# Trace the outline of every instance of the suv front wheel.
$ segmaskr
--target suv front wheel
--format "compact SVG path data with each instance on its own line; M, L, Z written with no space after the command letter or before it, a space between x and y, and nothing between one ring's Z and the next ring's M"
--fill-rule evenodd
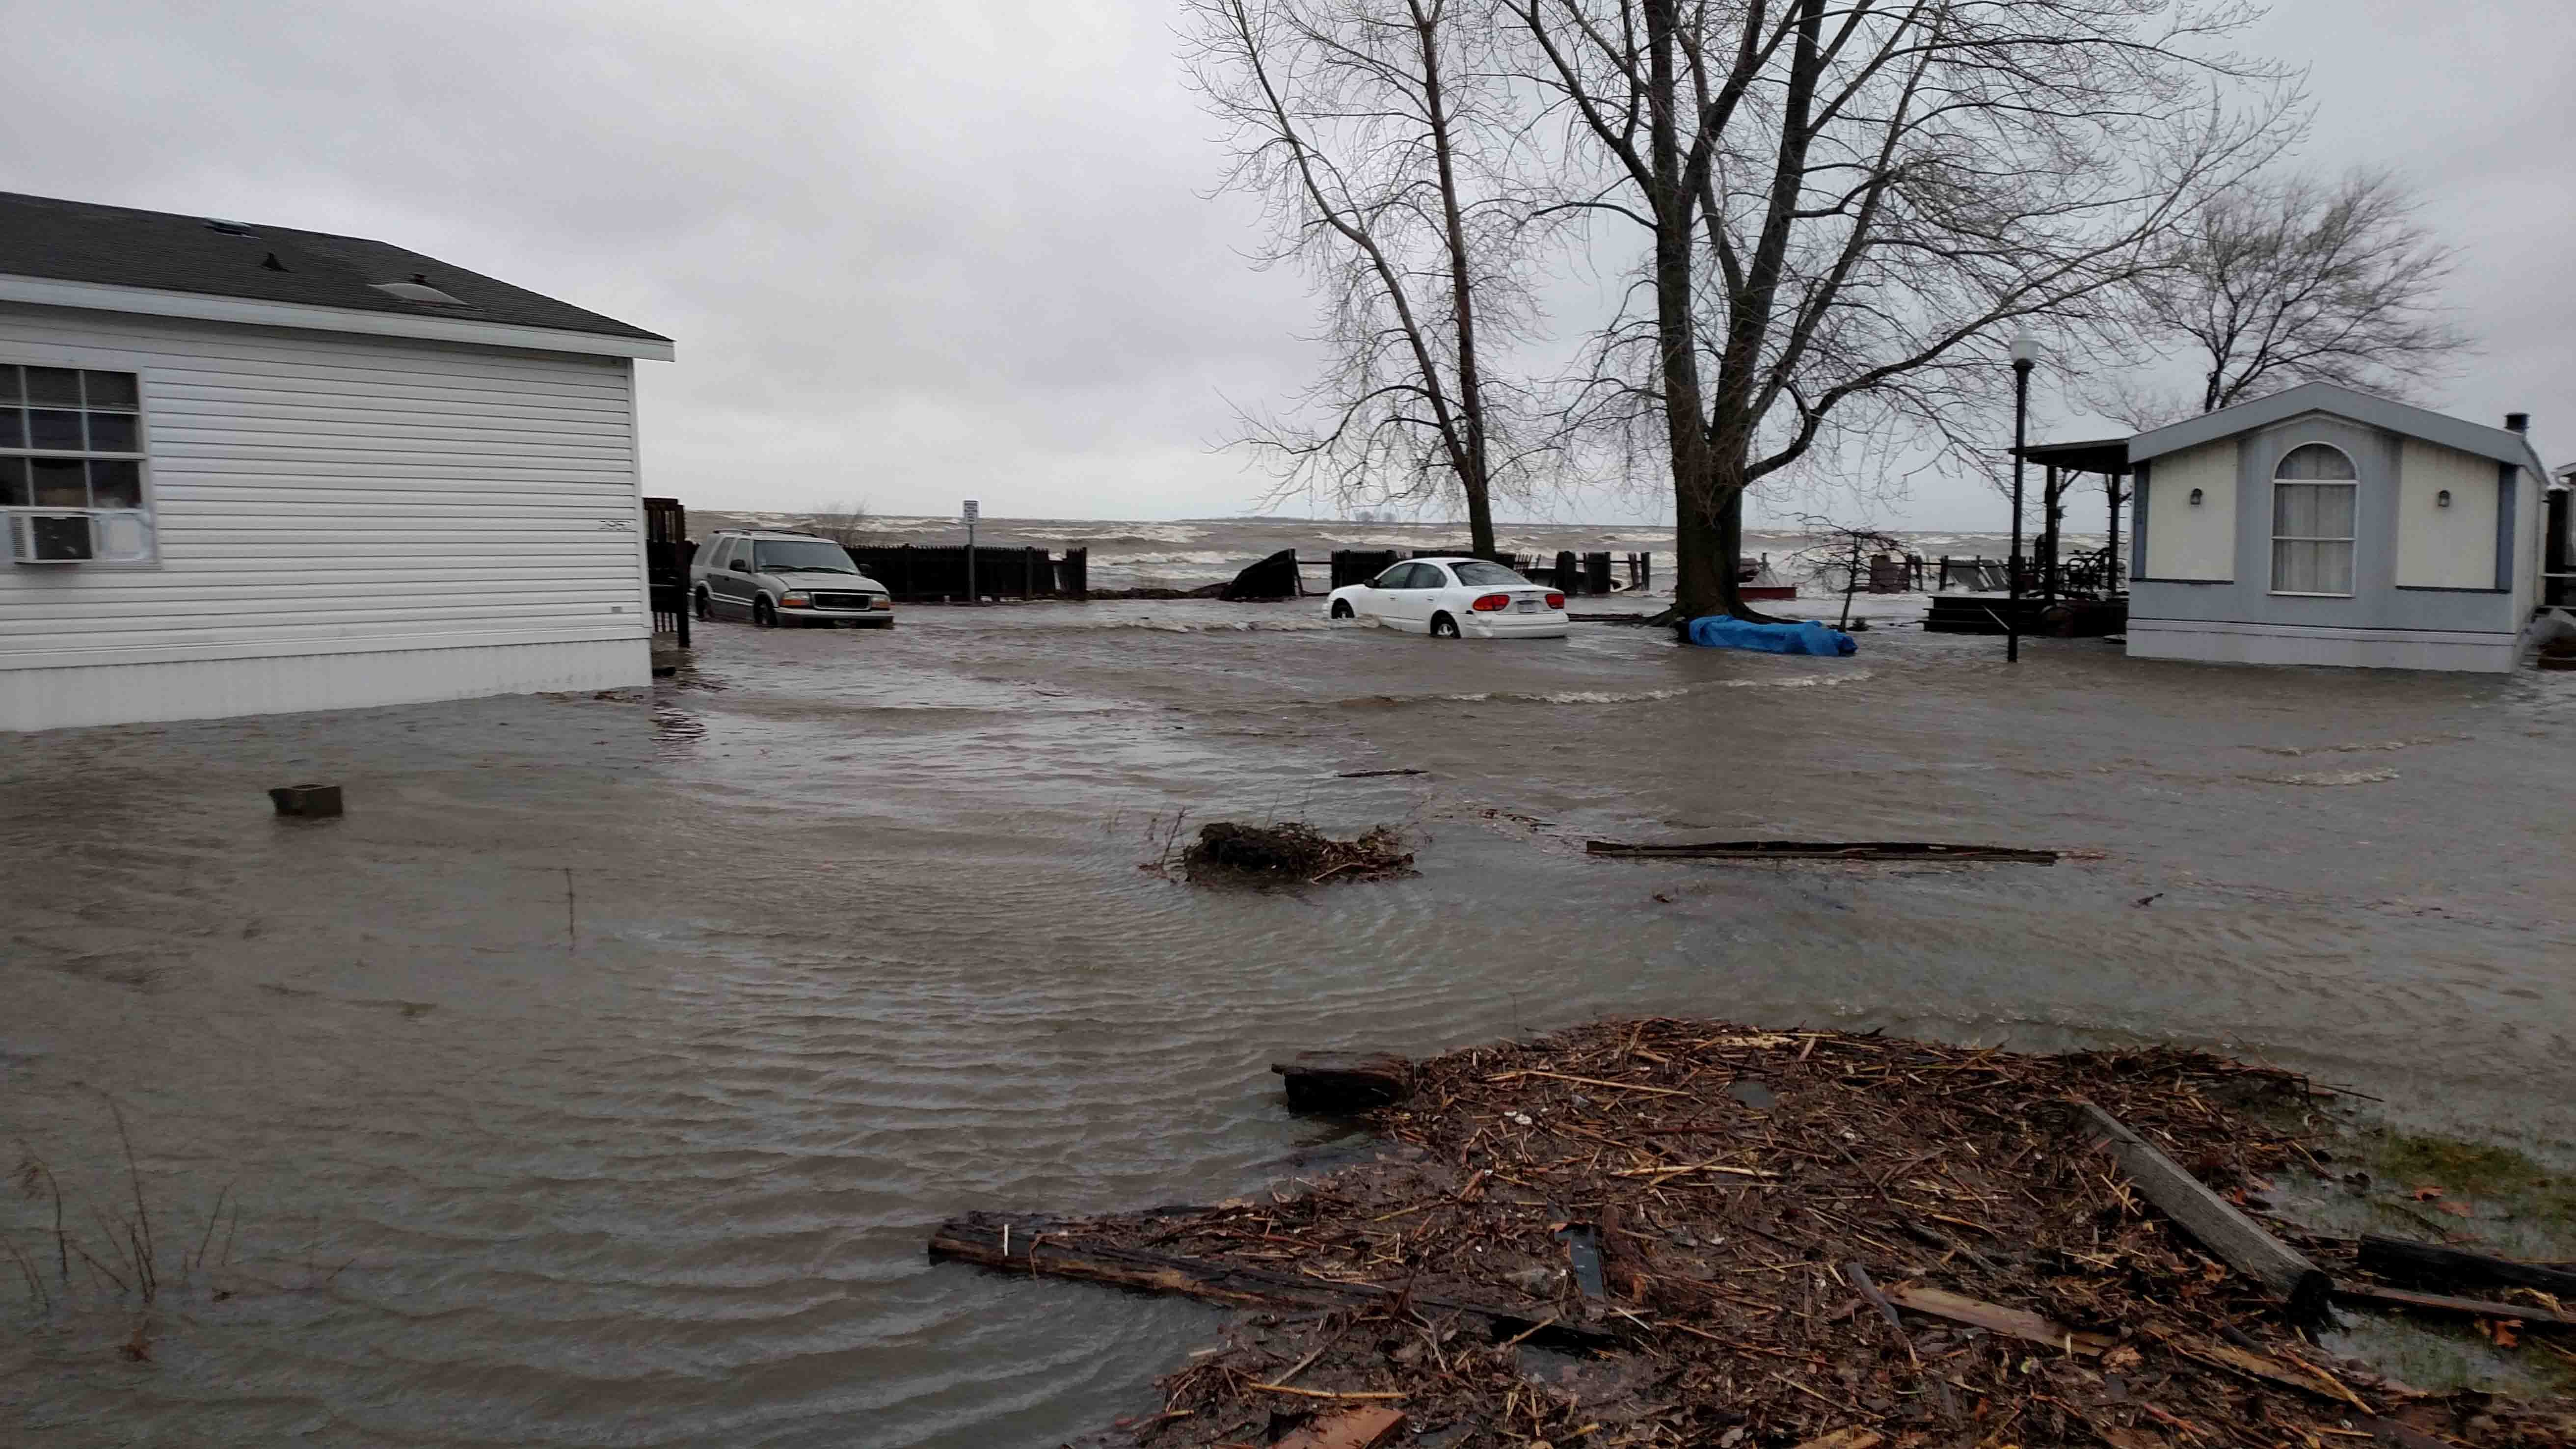
M694 591L693 600L693 608L696 619L700 621L708 621L712 619L712 609L710 593L706 588L701 587Z
M768 596L764 593L755 598L752 614L752 621L757 627L768 628L777 627L779 620L775 608Z

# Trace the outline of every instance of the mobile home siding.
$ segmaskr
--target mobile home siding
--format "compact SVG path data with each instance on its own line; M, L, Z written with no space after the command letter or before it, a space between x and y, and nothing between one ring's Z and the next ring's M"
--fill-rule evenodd
M37 728L112 719L163 719L641 683L650 677L631 361L10 304L0 306L0 361L130 371L140 375L157 561L139 566L0 566L0 727ZM273 662L217 674L195 665L218 660Z
M2157 459L2151 467L2155 504L2152 521L2144 531L2145 574L2154 580L2229 581L2236 576L2238 450L2234 439L2224 439ZM2194 488L2204 493L2200 503L2190 501Z
M2491 589L2499 586L2498 525L2505 501L2496 462L2418 439L2405 439L2399 467L2394 586L2403 588ZM2440 499L2445 490L2451 495L2446 507Z

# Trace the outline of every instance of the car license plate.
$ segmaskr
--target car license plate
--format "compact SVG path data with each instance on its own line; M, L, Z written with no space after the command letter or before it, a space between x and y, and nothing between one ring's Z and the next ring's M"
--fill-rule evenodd
M1542 602L1534 599L1522 599L1517 602L1516 611L1522 613L1529 613L1540 612L1542 608Z

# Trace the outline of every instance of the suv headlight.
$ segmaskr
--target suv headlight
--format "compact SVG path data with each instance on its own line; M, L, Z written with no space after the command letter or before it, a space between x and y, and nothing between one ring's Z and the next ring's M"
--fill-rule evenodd
M808 605L809 601L805 593L792 591L783 594L779 601L781 607L803 607Z

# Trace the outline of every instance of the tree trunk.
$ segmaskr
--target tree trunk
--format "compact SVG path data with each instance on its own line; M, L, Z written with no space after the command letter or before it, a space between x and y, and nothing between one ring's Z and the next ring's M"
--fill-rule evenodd
M1741 485L1727 491L1721 507L1718 534L1720 564L1719 596L1723 611L1734 617L1752 622L1777 622L1773 617L1747 604L1741 592L1743 514L1744 494Z
M1747 261L1741 281L1730 284L1725 310L1726 337L1720 353L1705 444L1708 454L1701 486L1711 525L1718 566L1714 599L1718 611L1743 619L1771 623L1770 617L1747 607L1741 595L1740 574L1743 496L1762 408L1756 401L1761 371L1759 359L1781 286L1785 253L1793 226L1813 135L1810 124L1822 62L1821 42L1825 0L1797 0L1796 38L1790 72L1781 102L1781 134L1762 237Z
M1727 604L1735 589L1720 510L1706 510L1697 489L1678 493L1675 524L1675 601L1669 616L1677 621L1730 611Z
M1722 534L1721 501L1711 488L1711 450L1704 420L1694 315L1695 198L1686 175L1677 111L1681 103L1674 61L1680 20L1676 0L1648 0L1643 9L1649 54L1649 138L1654 210L1654 287L1657 305L1658 369L1675 501L1675 604L1661 618L1677 621L1723 611L1734 590L1730 548Z
M1480 370L1474 326L1475 308L1468 251L1454 166L1454 148L1444 95L1437 41L1438 11L1426 12L1418 0L1410 6L1422 63L1425 105L1434 151L1448 257L1456 335L1458 408L1465 437L1451 439L1452 455L1467 506L1472 555L1491 559L1496 550L1489 492L1490 480Z
M1744 600L1740 581L1744 506L1743 458L1720 447L1708 449L1699 487L1677 490L1676 529L1677 581L1671 618L1686 619L1721 613L1752 622L1778 622Z

